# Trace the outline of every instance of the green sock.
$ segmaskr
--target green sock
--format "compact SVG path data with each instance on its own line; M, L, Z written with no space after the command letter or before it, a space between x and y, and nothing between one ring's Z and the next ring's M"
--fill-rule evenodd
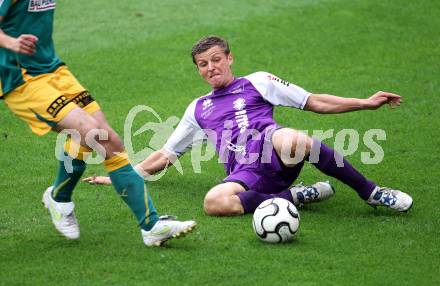
M130 164L122 167L109 173L109 176L117 192L130 208L134 214L140 227L145 230L150 230L158 220L158 214L149 195L143 179L136 173Z
M60 165L59 167L57 176L53 185L53 189L52 194L53 199L58 202L71 202L72 192L80 178L86 169L86 165L84 161L76 159L71 158L65 151L64 156L67 160L60 161Z

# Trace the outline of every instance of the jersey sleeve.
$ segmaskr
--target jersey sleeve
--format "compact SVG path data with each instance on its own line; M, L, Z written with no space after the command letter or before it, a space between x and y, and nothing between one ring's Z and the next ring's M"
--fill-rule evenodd
M183 117L174 131L168 139L163 148L168 152L177 156L181 156L190 148L195 144L201 143L204 138L202 129L197 122L195 118L195 109L197 102L197 98L188 106L183 116Z
M0 0L0 17L5 17L11 5L11 0Z
M266 72L257 72L252 74L244 77L249 80L262 96L264 99L273 105L278 106L285 106L303 109L306 104L307 100L311 93L298 86L287 81L281 79L276 76Z

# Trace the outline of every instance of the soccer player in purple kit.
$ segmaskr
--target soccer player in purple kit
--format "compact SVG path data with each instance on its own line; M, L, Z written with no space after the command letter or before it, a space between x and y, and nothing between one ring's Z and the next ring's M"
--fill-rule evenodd
M401 102L401 96L381 91L366 99L347 98L324 94L313 94L295 85L266 72L258 72L242 77L235 77L231 68L233 57L226 40L216 36L208 36L198 41L192 48L192 58L200 74L213 90L208 94L194 100L187 108L181 121L162 149L153 153L135 167L144 176L152 175L166 168L196 142L200 140L200 133L206 134L209 140L216 146L216 150L224 164L227 176L222 183L213 187L206 195L204 201L205 212L210 215L239 215L253 212L260 203L269 198L280 197L299 205L325 200L334 195L334 190L328 182L318 182L311 186L295 185L291 187L300 172L306 160L326 175L333 177L353 188L364 201L373 207L384 206L400 212L408 211L412 207L413 200L409 195L401 191L379 186L366 178L339 154L321 142L294 129L283 127L273 120L273 106L286 106L324 114L376 109L387 103L397 107ZM110 179L106 177L91 177L84 180L93 183L110 184Z

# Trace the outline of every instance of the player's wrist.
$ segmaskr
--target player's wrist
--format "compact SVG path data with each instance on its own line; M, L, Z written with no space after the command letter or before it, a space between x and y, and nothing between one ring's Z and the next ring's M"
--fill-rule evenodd
M13 44L13 40L15 39L11 37L2 32L0 34L0 47L2 47L9 50L12 50Z
M143 169L140 165L136 165L134 168L134 169L141 177L145 178L151 175Z
M370 103L369 99L359 99L359 106L361 110L366 109L371 109L372 107L371 103Z
M7 36L6 46L7 44L7 47L5 48L13 52L17 53L19 52L19 48L18 39L13 37Z

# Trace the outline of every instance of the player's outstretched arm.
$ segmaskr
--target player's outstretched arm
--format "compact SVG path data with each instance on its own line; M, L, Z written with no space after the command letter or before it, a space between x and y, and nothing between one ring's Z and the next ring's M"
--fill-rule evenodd
M149 176L161 171L165 169L174 162L178 158L175 156L170 154L163 149L156 151L149 155L146 159L135 166L135 170L141 175L145 178ZM91 176L82 180L91 184L107 185L111 185L112 183L109 177L105 176Z
M5 48L12 51L16 53L30 55L34 54L36 49L36 43L38 39L36 36L28 34L21 35L17 38L12 37L5 34L0 28L0 47ZM0 17L0 22L2 21L2 17Z
M135 166L136 171L144 177L150 176L155 174L167 168L175 162L178 157L169 153L165 149L161 149L156 151L151 154L144 160Z
M366 99L352 98L348 98L340 97L332 95L324 94L312 94L308 99L304 109L318 113L328 114L329 113L341 113L359 110L367 110L365 109L373 110L378 108L385 104L389 104L393 108L398 106L401 104L402 100L400 95L395 94L388 92L379 91L373 95Z

